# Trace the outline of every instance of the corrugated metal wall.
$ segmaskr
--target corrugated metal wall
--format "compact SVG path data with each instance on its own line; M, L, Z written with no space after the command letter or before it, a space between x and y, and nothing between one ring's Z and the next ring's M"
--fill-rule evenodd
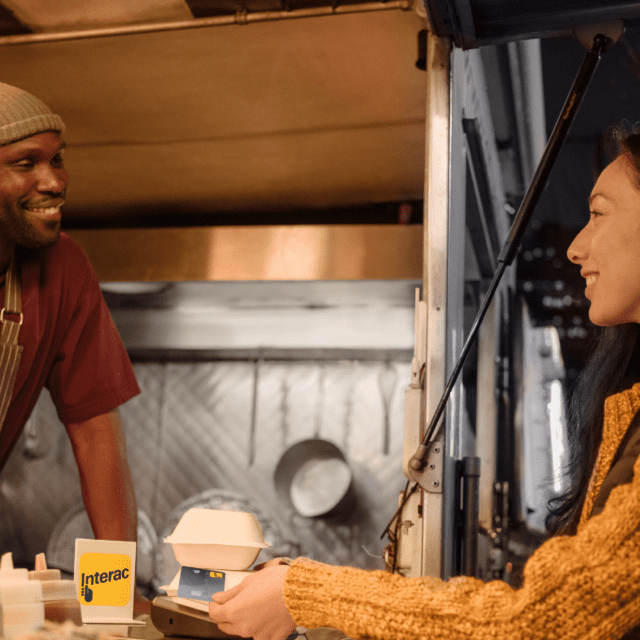
M273 553L280 555L307 555L323 561L382 569L380 533L394 512L404 481L401 471L404 391L409 381L409 363L402 361L348 361L267 361L141 362L133 365L143 393L122 406L131 468L139 506L148 516L161 539L171 531L181 507L201 501L205 506L242 507L258 510L274 546ZM48 395L44 393L27 429L0 479L0 550L12 550L17 562L32 563L34 554L43 551L56 526L80 500L80 488L69 442ZM354 473L358 505L346 519L311 519L298 516L277 497L273 481L274 470L283 452L297 441L312 437L330 440L342 450ZM173 569L156 564L156 585L161 584ZM160 542L153 555L161 558L164 545Z

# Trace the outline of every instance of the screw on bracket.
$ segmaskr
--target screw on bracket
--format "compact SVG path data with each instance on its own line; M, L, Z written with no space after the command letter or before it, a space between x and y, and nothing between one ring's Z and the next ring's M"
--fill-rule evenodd
M442 493L443 459L443 449L442 442L439 441L424 449L427 455L421 456L414 456L409 464L409 472L411 479L418 483L423 490L432 493Z

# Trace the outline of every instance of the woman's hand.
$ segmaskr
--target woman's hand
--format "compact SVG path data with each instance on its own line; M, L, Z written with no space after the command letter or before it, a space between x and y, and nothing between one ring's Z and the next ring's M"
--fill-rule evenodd
M259 640L285 640L297 627L284 604L283 586L289 566L267 563L266 567L248 576L237 586L226 591L214 594L209 605L209 616L223 632L232 635Z

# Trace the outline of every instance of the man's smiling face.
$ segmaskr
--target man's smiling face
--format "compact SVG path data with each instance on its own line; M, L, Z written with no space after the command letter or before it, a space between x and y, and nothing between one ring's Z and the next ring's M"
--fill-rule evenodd
M11 252L16 245L31 248L40 248L54 245L59 238L61 217L60 208L64 201L69 178L63 163L64 142L56 131L47 131L0 147L0 253Z

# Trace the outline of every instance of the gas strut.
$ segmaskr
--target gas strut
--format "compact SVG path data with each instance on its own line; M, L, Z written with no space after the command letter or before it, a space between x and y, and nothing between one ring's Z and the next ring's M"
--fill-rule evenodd
M428 449L441 418L450 395L476 337L481 324L507 266L511 265L518 252L521 240L561 148L599 62L601 54L613 46L621 34L611 37L597 32L587 53L547 144L534 176L511 226L509 235L498 257L498 266L476 316L456 364L445 388L444 392L416 451L408 463L408 472L416 484L410 492L405 490L404 497L384 533L389 531L393 522L399 515L410 496L420 483L420 478L425 466Z
M513 222L509 234L498 257L498 266L477 314L453 371L448 381L440 401L424 434L421 444L409 462L409 468L418 472L424 467L427 447L441 418L447 402L466 359L477 335L478 331L507 266L511 265L518 252L520 243L536 205L546 185L547 180L573 120L577 112L601 57L610 39L601 33L594 37L592 48L587 54L574 82L568 97L547 144L535 174Z

